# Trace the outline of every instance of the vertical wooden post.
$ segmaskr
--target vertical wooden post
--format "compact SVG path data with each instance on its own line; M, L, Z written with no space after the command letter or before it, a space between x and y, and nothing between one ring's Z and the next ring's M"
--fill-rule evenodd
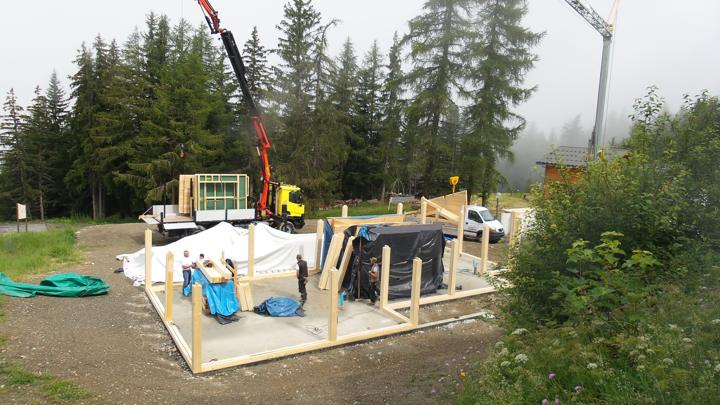
M317 223L316 234L315 257L315 269L319 271L321 268L321 260L323 239L324 229L324 224L323 220L318 220Z
M490 235L490 227L488 224L484 224L483 227L482 241L481 252L481 275L487 274L488 268L489 241Z
M254 248L255 244L255 224L250 224L248 228L249 233L248 236L248 273L247 275L248 279L252 279L254 276L254 272L255 250Z
M334 267L331 271L330 301L328 327L328 340L332 342L337 340L338 312L338 292L340 279L339 278L339 270Z
M201 323L202 319L201 315L202 311L202 287L199 283L195 283L192 287L192 351L191 356L192 364L191 368L193 373L201 372L202 368L202 364L201 341L202 337L201 333Z
M456 239L458 243L458 252L461 254L463 251L464 232L465 218L465 212L466 208L463 204L460 209L458 222L457 227L458 234Z
M389 283L390 274L391 248L387 245L385 245L382 250L381 274L380 295L380 308L386 308L388 303Z
M152 260L152 232L150 229L146 229L145 232L145 289L149 291L152 284L151 268Z
M511 214L510 226L510 230L509 243L511 247L515 244L519 231L518 218L518 214L516 211L512 211Z
M419 307L421 291L422 260L420 258L416 257L413 262L412 284L411 295L410 320L411 325L417 327L419 323Z
M397 209L396 214L398 215L402 215L404 212L403 203L398 203L397 205Z
M449 295L453 296L456 292L457 276L457 267L459 256L459 244L456 238L456 240L450 243L452 243L450 250L451 250L451 257L450 272L448 284L448 291Z
M422 224L426 224L427 206L427 202L425 198L426 197L421 197L421 208L420 213L421 217L420 222Z
M172 321L173 307L173 287L174 289L173 280L173 274L174 256L172 251L168 251L166 255L166 266L165 289L165 317L166 321Z
M341 212L341 217L348 217L348 206L343 204Z

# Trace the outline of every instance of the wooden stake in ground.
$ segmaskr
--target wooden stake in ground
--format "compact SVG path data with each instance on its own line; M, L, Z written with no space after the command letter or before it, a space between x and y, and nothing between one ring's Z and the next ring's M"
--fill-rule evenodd
M449 295L453 296L456 292L457 276L457 267L459 256L459 244L457 239L449 243L451 243L450 249L451 253L451 258L450 271L448 285L448 291Z
M168 322L172 321L173 309L173 272L174 256L172 251L168 251L166 255L166 266L165 289L165 318Z
M487 274L488 268L489 241L490 233L490 227L488 224L484 224L483 227L482 241L481 254L481 275Z
M255 250L254 248L255 244L255 224L250 224L248 228L249 233L248 234L248 272L247 277L251 280L254 276L254 272Z
M202 356L201 349L202 345L201 341L202 337L201 333L202 309L202 287L199 283L195 283L192 287L192 351L191 355L192 359L192 364L191 368L193 373L198 373L202 371Z
M323 235L324 221L319 219L317 222L316 234L315 257L315 270L321 271L321 260L323 239Z
M391 248L387 245L385 245L382 250L381 274L380 297L380 308L385 309L388 303L389 283L390 274Z
M421 215L420 222L422 224L426 224L427 206L427 201L425 197L421 197L421 206L420 217Z
M152 258L152 232L150 229L146 229L145 232L145 285L145 289L149 291L152 284L151 268Z
M340 280L338 269L332 268L331 273L330 300L328 328L328 340L332 342L337 341L338 313L338 291Z
M465 218L466 218L465 213L466 208L463 204L460 209L459 214L459 218L457 224L457 230L458 234L457 236L458 246L458 251L460 255L463 251L464 232Z
M412 284L411 295L410 320L411 325L417 327L419 323L419 313L421 289L422 259L416 257L413 262Z
M397 205L397 209L396 214L398 215L402 215L404 213L403 208L403 203L398 203Z
M348 207L347 205L343 205L341 211L341 217L348 217Z

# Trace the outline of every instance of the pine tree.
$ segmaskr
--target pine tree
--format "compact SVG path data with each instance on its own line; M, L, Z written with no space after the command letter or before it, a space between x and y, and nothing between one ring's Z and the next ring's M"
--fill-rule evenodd
M30 180L30 162L23 130L23 108L18 104L14 89L10 89L3 105L3 113L0 122L0 156L1 170L0 197L4 202L4 207L14 207L15 203L29 204L32 198ZM10 217L12 212L4 212L5 216Z
M72 157L71 153L72 143L68 130L69 108L67 96L58 79L57 74L53 70L45 94L45 98L47 102L47 143L46 147L49 152L47 167L49 179L46 190L47 211L49 216L55 216L67 213L71 205L72 197L67 191L64 181L65 176L72 166Z
M412 86L410 90L416 93L408 110L409 125L406 139L409 155L408 159L414 166L410 172L423 173L420 179L423 193L428 195L440 189L446 183L449 172L447 167L439 167L438 163L446 158L438 159L445 150L440 134L443 123L454 104L453 92L464 93L466 90L463 84L466 53L464 46L471 36L470 13L471 0L427 0L423 7L423 14L412 19L409 23L410 31L402 41L410 44L410 56L414 63L413 69L407 74L406 79Z
M259 107L263 105L264 101L271 90L271 72L268 66L267 56L269 52L260 42L257 26L254 26L250 38L245 43L243 49L242 54L247 72L246 73L249 89Z
M380 135L380 148L379 153L382 164L382 176L381 199L385 198L387 189L400 180L402 176L400 170L403 156L400 152L400 143L402 132L404 104L400 97L402 90L401 85L403 78L401 55L401 44L396 31L388 56L387 74L383 86L382 119Z
M538 57L529 50L539 42L543 35L531 31L522 25L522 20L527 13L526 0L477 0L479 8L476 24L483 30L473 40L468 48L469 78L475 89L471 95L472 102L468 109L468 122L470 129L463 146L464 157L463 166L468 188L471 193L477 189L484 203L500 179L496 166L498 158L511 157L511 146L526 123L524 119L512 111L512 108L528 99L535 89L522 87L526 72L532 68Z
M34 208L38 209L40 220L45 221L46 191L47 184L51 181L49 164L49 159L52 149L49 131L49 123L48 118L49 114L47 98L42 94L39 85L35 90L35 95L28 110L29 115L25 118L23 127L24 137L26 144L27 158L31 164L28 172L32 189L33 201L36 205Z

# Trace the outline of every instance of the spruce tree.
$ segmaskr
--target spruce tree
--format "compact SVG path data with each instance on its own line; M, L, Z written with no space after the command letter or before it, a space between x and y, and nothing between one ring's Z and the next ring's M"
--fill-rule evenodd
M66 190L64 179L72 164L72 157L71 153L72 143L68 130L69 108L67 96L54 70L48 84L45 94L47 105L47 143L46 147L49 153L47 166L50 180L46 189L47 198L46 200L48 216L55 216L62 215L68 212L71 205L72 197Z
M427 195L445 189L450 169L437 164L444 159L438 159L445 149L440 132L446 118L454 105L453 94L467 91L463 85L466 54L465 44L471 37L470 10L471 0L427 0L423 7L423 14L409 21L409 32L402 41L410 45L409 57L413 60L413 68L406 76L406 80L411 86L409 90L416 93L408 109L409 125L406 143L410 155L408 159L412 165L411 171L422 175L419 179L422 192Z
M3 213L7 218L11 216L15 203L29 204L32 200L30 170L30 162L23 130L23 108L18 104L14 89L10 89L3 105L3 112L0 122L0 165L2 175L0 179L0 197L4 203L3 206L13 208Z
M41 220L45 221L45 211L47 195L47 184L51 181L49 165L49 159L52 148L49 136L49 124L48 119L49 113L47 99L42 93L39 85L35 90L35 95L28 110L28 114L24 121L23 129L28 160L31 164L28 171L32 190L33 200L33 209L37 211Z
M396 31L388 56L387 74L383 84L382 119L380 134L380 146L379 155L381 160L382 168L381 199L385 198L389 188L398 183L402 177L401 169L405 155L401 153L400 144L402 133L404 103L401 97L403 76L401 56L401 47L400 40Z
M481 30L468 47L469 79L475 89L471 93L471 104L468 109L469 132L464 141L463 150L463 172L469 192L479 191L484 205L501 177L496 168L498 158L511 157L511 146L526 123L524 119L512 111L513 107L528 99L534 91L535 87L523 87L524 76L533 66L538 57L531 52L532 47L538 44L544 34L532 32L521 24L527 12L526 0L477 0L479 7L476 24Z
M264 101L271 90L271 72L268 65L267 56L269 52L260 42L257 26L254 26L250 37L245 43L243 49L242 54L247 72L246 73L249 88L252 95L258 105L260 106L264 105Z

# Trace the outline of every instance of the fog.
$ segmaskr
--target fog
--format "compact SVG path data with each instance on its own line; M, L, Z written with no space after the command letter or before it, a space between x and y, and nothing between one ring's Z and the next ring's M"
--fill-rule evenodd
M720 54L717 50L717 42L720 38L720 2L713 0L624 0L620 6L615 36L608 104L608 128L606 140L626 135L634 99L644 95L648 86L657 85L672 111L677 109L685 93L695 94L706 88L713 94L720 94ZM67 85L67 77L74 72L73 60L82 42L90 43L99 32L105 39L116 38L121 44L136 25L142 30L145 16L150 10L167 14L174 22L183 17L195 24L204 23L195 0L128 0L120 2L26 0L21 2L5 2L0 19L0 91L4 96L13 87L24 105L30 101L35 85L45 86L54 69ZM572 143L585 145L594 121L602 38L562 0L530 0L526 23L533 31L544 31L547 35L535 50L541 59L527 77L526 85L538 87L532 98L516 110L528 120L528 128L517 145L531 145L535 138L544 145L571 141L564 136L569 123L575 123ZM336 18L343 22L330 33L330 51L336 54L345 38L351 37L359 53L364 53L375 38L386 52L395 32L406 33L408 20L420 12L423 2L418 0L381 1L377 0L353 1L314 0L314 4L326 20ZM240 42L247 38L253 25L257 26L264 44L272 48L277 42L276 24L281 20L284 1L261 2L213 0L225 26L232 29ZM607 16L613 0L586 0L603 16Z

